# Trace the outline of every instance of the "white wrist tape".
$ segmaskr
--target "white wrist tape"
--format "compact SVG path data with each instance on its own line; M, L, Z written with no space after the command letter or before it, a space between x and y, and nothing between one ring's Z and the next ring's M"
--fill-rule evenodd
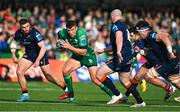
M16 49L16 44L13 42L11 42L10 45L10 49Z
M15 52L16 50L17 49L11 48L11 52Z
M172 53L173 51L171 46L167 46L167 49L169 53Z
M140 52L138 52L142 55L146 55L145 54L144 50L140 50Z

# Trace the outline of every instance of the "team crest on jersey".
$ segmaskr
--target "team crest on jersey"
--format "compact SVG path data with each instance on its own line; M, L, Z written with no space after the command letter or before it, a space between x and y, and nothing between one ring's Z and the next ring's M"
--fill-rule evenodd
M84 35L83 34L80 38L80 44L83 46L87 45L86 44L86 36Z

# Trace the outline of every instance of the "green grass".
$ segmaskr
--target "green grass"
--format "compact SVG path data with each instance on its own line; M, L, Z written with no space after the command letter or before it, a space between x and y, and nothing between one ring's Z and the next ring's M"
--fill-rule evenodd
M22 103L16 102L17 99L21 94L18 83L2 82L0 82L0 111L123 111L121 110L128 111L180 111L180 103L174 101L173 98L178 96L180 93L179 91L176 91L168 101L163 101L163 99L165 92L160 88L152 86L153 85L148 85L148 90L144 93L142 93L138 87L140 93L147 105L146 107L142 108L130 108L129 106L135 103L135 101L133 97L129 97L129 99L128 103L124 103L113 105L106 105L107 102L110 98L97 87L91 83L74 83L75 98L76 98L75 102L71 103L67 101L60 101L56 98L63 93L63 91L54 85L50 83L34 82L28 82L29 91L31 98L30 102L26 102ZM125 89L118 83L116 83L117 87L124 93Z

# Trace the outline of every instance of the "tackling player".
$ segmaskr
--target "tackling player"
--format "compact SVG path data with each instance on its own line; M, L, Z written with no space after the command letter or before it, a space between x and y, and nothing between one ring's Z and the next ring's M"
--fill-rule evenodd
M146 64L150 62L148 61L153 62L153 61L151 60L155 60L154 62L155 64L155 62L158 63L158 59L155 57L151 55L148 55L146 52L145 54L144 47L141 46L144 46L144 42L141 40L139 35L138 32L137 32L135 27L132 28L128 31L130 31L130 36L132 41L134 42L135 52L139 53L146 58L147 62L143 65L141 66L139 71L137 72L139 73L136 73L132 81L133 83L133 84L137 85L138 84L137 79L138 81L141 80L143 78L145 78L145 80L154 85L158 86L162 88L166 91L166 95L164 99L166 100L167 99L172 95L173 91L173 87L172 86L171 87L169 83L166 83L158 78L146 79L148 77L144 77L148 71L151 67L147 68L149 67L144 65L148 65ZM128 91L124 94L127 96L129 96L130 93ZM125 99L124 97L123 99Z
M148 23L145 21L139 21L136 28L144 42L145 47L145 51L146 55L150 55L151 59L151 61L147 61L149 62L144 65L148 67L148 68L150 67L152 68L148 70L147 75L145 75L146 79L151 80L155 77L161 76L172 83L176 88L180 89L180 82L179 65L178 67L179 60L175 55L172 49L172 43L168 33L162 32L155 32L151 31L149 23ZM136 78L135 78L133 82L136 82ZM155 58L152 58L153 57Z

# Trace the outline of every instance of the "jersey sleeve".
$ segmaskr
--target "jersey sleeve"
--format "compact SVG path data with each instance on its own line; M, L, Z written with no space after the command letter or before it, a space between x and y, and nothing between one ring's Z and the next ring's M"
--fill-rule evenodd
M117 24L113 24L112 28L112 32L115 33L118 31L123 31L124 27L123 29L123 25Z
M113 24L112 28L112 32L115 33L118 31L121 31L120 28L117 28L119 27L115 24Z
M57 34L58 36L58 39L65 39L65 29L60 30Z
M156 32L152 32L150 33L148 38L153 41L157 41L157 33Z
M37 43L43 41L44 39L42 35L41 35L39 31L35 31L35 39Z
M17 31L14 35L13 39L16 41L18 41L20 37L19 31Z
M88 38L86 34L84 33L82 33L79 37L79 48L86 48L88 45Z

